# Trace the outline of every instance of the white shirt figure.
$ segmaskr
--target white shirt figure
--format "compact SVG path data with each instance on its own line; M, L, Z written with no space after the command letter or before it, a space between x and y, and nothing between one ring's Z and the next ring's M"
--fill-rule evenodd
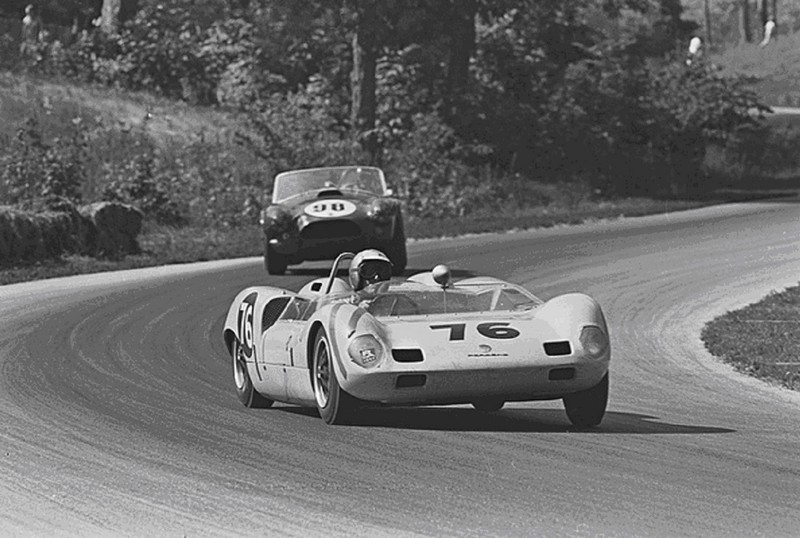
M693 59L700 56L702 52L702 38L695 36L690 41L686 63L687 65L691 65Z
M773 32L776 25L774 21L770 19L765 23L765 27L764 38L758 46L764 47L770 42L771 36Z

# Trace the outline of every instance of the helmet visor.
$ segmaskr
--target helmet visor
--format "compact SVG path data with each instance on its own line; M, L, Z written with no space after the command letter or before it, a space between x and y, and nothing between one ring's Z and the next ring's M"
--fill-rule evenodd
M359 266L359 275L367 282L372 282L385 281L391 279L391 265L383 261L370 261L368 260Z

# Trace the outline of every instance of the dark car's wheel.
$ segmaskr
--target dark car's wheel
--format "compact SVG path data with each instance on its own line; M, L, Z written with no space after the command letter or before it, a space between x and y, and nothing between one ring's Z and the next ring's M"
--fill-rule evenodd
M274 401L265 397L256 391L247 370L246 363L242 347L238 340L234 340L233 344L232 353L233 372L234 382L238 398L242 404L249 408L267 408L272 406Z
M312 381L317 408L322 419L328 424L345 424L351 418L355 404L355 399L340 388L333 364L333 356L329 341L324 331L320 330L316 337L313 349Z
M274 250L269 244L269 240L265 240L264 259L265 268L270 275L281 275L285 274L287 267L287 263L286 259Z
M499 398L482 398L472 402L473 407L477 410L483 412L492 412L500 410L504 405L505 401Z
M573 425L580 427L587 427L599 425L603 418L606 410L608 398L609 384L609 376L607 372L602 380L595 386L583 391L566 396L563 399L564 404L567 416Z
M407 261L406 238L404 230L404 225L402 217L398 217L393 238L389 244L385 247L385 253L392 263L392 271L394 276L399 276L403 274L407 265Z

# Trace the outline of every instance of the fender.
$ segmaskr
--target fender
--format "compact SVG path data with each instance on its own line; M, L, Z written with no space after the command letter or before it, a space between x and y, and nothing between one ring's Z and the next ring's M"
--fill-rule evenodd
M256 338L260 342L263 311L265 306L275 297L286 296L292 297L297 294L284 289L266 286L259 286L246 288L236 295L228 311L223 329L223 336L228 352L232 352L232 344L235 339L245 345L248 358L252 358L252 351L256 346Z
M608 327L600 305L591 296L581 293L568 293L551 298L535 311L535 319L546 321L556 332L566 337L573 336L569 333L575 330L580 330L582 326L593 325L598 327L608 334Z

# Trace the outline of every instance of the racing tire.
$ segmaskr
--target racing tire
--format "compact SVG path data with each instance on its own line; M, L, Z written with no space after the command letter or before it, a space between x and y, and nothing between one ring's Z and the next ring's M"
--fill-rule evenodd
M395 227L395 233L390 243L385 248L385 253L392 264L392 274L395 276L401 276L405 271L407 264L407 255L406 238L404 230L404 223L402 217L398 217Z
M255 390L247 369L246 362L243 354L242 347L238 340L233 341L232 356L234 385L240 402L247 408L268 408L272 406L274 401L265 397Z
M288 266L286 259L274 250L270 245L268 239L265 240L264 261L265 268L270 275L284 275Z
M580 392L575 393L564 397L563 400L567 416L573 425L579 427L590 427L599 425L603 419L607 406L609 387L609 375L607 372L602 380L595 386Z
M316 336L313 348L312 375L312 381L317 408L320 416L328 425L347 424L351 420L356 404L356 399L351 396L341 389L337 379L333 362L333 356L329 340L324 330L320 330Z
M492 412L499 411L504 406L505 402L504 400L497 398L481 398L483 399L476 400L472 402L472 406L477 410L481 412Z

